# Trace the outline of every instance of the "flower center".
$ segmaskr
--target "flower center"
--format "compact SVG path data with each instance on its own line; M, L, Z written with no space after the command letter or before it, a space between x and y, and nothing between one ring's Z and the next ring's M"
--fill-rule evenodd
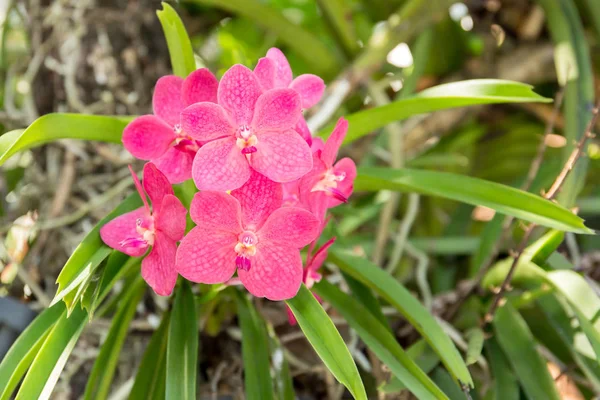
M238 242L235 247L235 250L237 254L236 260L236 264L237 268L245 271L249 270L251 266L251 262L250 258L256 254L256 244L258 243L258 239L254 233L250 231L243 231L238 237Z
M250 127L246 125L243 125L238 128L237 138L236 143L237 147L241 149L242 154L249 154L253 153L257 151L256 145L258 141L255 135L251 131Z
M140 217L136 221L136 233L140 236L135 236L129 237L120 242L121 247L136 248L145 248L154 245L155 231L153 222L148 226L144 226L144 222Z
M345 180L346 174L344 171L336 175L330 167L324 174L321 180L314 185L311 192L320 191L324 191L327 195L332 196L341 201L347 202L347 197L343 195L341 191L337 188L339 183Z
M188 150L193 152L197 152L201 145L194 139L185 133L182 128L180 124L176 124L173 128L173 130L176 136L175 141L175 146L183 150Z

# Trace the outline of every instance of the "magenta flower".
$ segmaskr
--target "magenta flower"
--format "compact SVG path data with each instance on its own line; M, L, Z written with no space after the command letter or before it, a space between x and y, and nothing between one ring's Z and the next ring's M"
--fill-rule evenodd
M254 70L263 90L269 90L275 88L289 88L294 90L300 95L303 109L307 109L318 103L324 93L325 85L322 79L316 75L308 74L301 75L294 79L291 68L287 59L281 50L274 48L268 50L266 57L260 59ZM296 131L301 134L310 145L312 140L312 136L303 116L298 121L295 127Z
M135 158L146 160L151 160L161 172L165 174L171 183L180 183L192 177L191 173L193 158L202 143L189 136L181 126L180 119L180 113L185 107L198 102L216 102L218 81L208 69L200 69L191 73L185 80L179 77L171 75L162 77L157 81L153 96L153 105L154 115L144 115L133 120L124 130L122 140L125 147Z
M253 72L242 65L235 65L224 74L218 89L218 105L206 102L193 105L185 109L182 114L182 122L183 130L196 139L206 143L198 152L193 163L192 174L197 187L201 190L215 190L224 191L239 188L250 178L252 168L276 182L286 182L298 179L312 169L312 158L308 145L293 129L301 114L300 96L292 89L273 89L263 93Z
M322 219L327 209L347 201L353 190L353 183L357 173L354 161L349 158L343 158L336 163L337 154L346 134L348 127L348 122L340 117L332 133L325 143L322 149L313 153L313 169L299 181L299 197L301 202ZM315 148L319 148L319 144L315 143Z
M274 300L288 299L296 295L303 278L302 262L299 250L315 239L319 229L319 222L313 214L305 210L291 207L281 207L282 186L253 171L252 176L245 185L229 194L215 191L203 191L196 194L190 207L191 218L198 225L188 233L179 246L176 265L177 271L188 280L207 284L227 282L236 271L242 283L253 295Z
M182 239L185 233L187 211L178 198L174 196L172 188L165 175L160 172L154 164L148 163L144 166L143 175L143 189L137 177L130 168L138 192L144 203L143 207L122 215L105 224L100 230L100 236L106 245L133 257L138 257L144 255L149 247L153 247L150 253L143 259L141 271L143 278L153 289L158 294L164 296L170 295L175 285L177 278L177 273L175 269L175 262L177 242ZM151 208L146 198L146 194L150 198Z

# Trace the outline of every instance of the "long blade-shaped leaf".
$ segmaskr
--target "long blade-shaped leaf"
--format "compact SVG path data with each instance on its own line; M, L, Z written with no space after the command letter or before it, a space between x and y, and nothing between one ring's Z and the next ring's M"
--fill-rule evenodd
M198 346L198 327L195 300L189 283L185 279L178 289L172 311L169 333L167 355L166 394L166 400L191 400L196 399L196 385Z
M78 114L54 113L42 116L33 122L27 129L10 131L0 136L0 166L13 155L21 151L60 139L73 139L90 140L106 142L121 143L122 131L132 117L99 116Z
M329 252L329 258L345 272L369 286L398 310L421 334L439 356L442 361L457 381L461 383L472 387L473 383L468 370L460 354L450 339L426 308L403 286L389 274L371 262L363 258L345 254L333 247Z
M388 329L358 301L344 293L335 286L323 280L315 286L316 292L335 308L358 334L365 343L390 369L395 376L405 384L408 389L419 399L444 399L448 398L402 349Z
M332 321L306 286L302 285L297 295L286 302L292 311L306 337L322 360L338 381L344 385L357 400L367 399L365 389L355 363L348 349Z
M505 356L497 342L494 338L490 338L486 344L487 353L494 379L494 400L519 400L519 384Z
M566 231L590 234L594 232L585 226L582 219L567 209L536 195L501 184L467 176L456 174L434 171L403 169L394 169L371 167L359 169L359 174L355 182L355 189L368 191L387 190L406 192L414 192L446 198L474 205L481 205L495 210L503 214L509 215L542 225Z
M508 303L498 309L493 322L494 330L498 341L514 370L528 397L532 399L560 400L560 396L558 395L554 381L547 368L544 360L538 352L534 339L526 323L515 308Z
M545 98L535 93L530 85L503 80L483 79L481 80L468 80L436 86L409 97L401 99L387 105L358 112L347 116L349 127L344 143L348 144L392 122L402 120L420 114L446 109L482 104L536 102L550 102L552 99ZM332 124L319 132L320 137L329 135L333 128Z
M13 344L0 363L0 400L7 400L10 396L29 367L51 329L65 311L64 304L56 304L39 314Z
M157 15L161 23L167 42L173 71L175 75L185 78L196 69L195 60L190 39L180 18L174 9L164 1L162 10L157 11Z
M253 306L245 295L237 291L236 294L236 300L240 325L242 332L242 354L244 366L245 394L247 399L252 400L273 399L273 384L270 373L270 368L268 338L265 323L259 316Z

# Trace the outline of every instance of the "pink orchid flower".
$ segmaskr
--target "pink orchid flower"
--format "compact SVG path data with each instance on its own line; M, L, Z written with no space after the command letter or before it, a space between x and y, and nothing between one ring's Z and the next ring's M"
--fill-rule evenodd
M299 196L301 202L322 219L327 209L338 205L347 201L353 190L353 184L357 174L356 166L353 160L349 158L344 158L336 162L337 154L346 134L348 127L348 121L340 117L332 133L323 146L322 150L317 150L313 155L313 169L299 181Z
M182 241L178 249L176 267L178 272L189 281L209 284L228 282L236 271L241 282L252 295L277 301L291 298L297 294L303 278L302 262L299 250L315 239L318 233L319 222L313 214L303 209L290 207L281 208L281 185L254 171L246 185L230 194L213 191L197 192L190 207L191 218L197 224Z
M187 211L178 198L174 196L172 187L164 174L160 172L154 164L148 163L144 166L143 175L143 188L134 172L130 169L138 192L143 201L144 206L116 218L109 222L100 229L100 235L105 244L114 249L134 257L139 257L145 254L148 248L152 247L150 253L143 259L141 271L143 278L153 289L158 294L164 296L170 295L176 283L177 275L175 268L175 262L177 243L185 235ZM145 196L149 196L152 210Z
M197 151L202 144L188 135L181 125L180 120L180 113L185 107L198 102L216 102L218 81L208 69L200 69L191 73L185 80L177 76L171 75L162 77L157 81L153 96L153 107L154 115L145 115L136 118L124 129L122 141L125 147L135 158L146 160L151 160L161 172L165 174L171 183L180 183L191 178L192 162Z
M274 48L268 50L266 57L260 59L254 70L263 90L269 90L275 88L289 88L294 90L300 95L302 102L302 108L307 109L313 106L319 102L324 92L325 88L324 82L320 77L310 74L304 74L299 76L294 79L291 68L287 59L281 50ZM295 129L307 142L310 146L313 138L303 116L297 122Z
M252 168L276 182L288 182L299 178L312 169L312 158L308 145L293 129L301 114L301 99L293 89L273 89L263 93L253 72L242 65L235 65L222 76L218 91L218 105L206 102L193 105L185 109L182 114L182 125L184 130L198 141L207 142L198 152L193 163L192 174L197 187L201 190L216 190L223 191L236 189L242 186L250 177Z
M312 245L307 255L306 265L304 269L303 278L303 282L309 289L313 287L315 283L320 281L322 279L322 275L318 271L324 263L328 254L328 248L335 242L336 238L334 237L328 241L316 252L312 256ZM289 308L290 307L286 307L287 312L290 325L295 325L297 322L295 317ZM314 297L320 302L322 302L319 296L313 293Z

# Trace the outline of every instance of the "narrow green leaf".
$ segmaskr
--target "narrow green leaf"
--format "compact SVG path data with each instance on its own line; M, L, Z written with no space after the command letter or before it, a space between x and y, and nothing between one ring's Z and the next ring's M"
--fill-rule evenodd
M404 192L413 192L446 198L469 204L485 206L501 213L560 230L589 234L594 232L585 226L582 219L565 208L541 197L512 187L493 182L467 176L443 172L434 171L403 169L393 169L377 167L360 168L355 183L355 189L370 191L388 190Z
M292 376L286 356L284 347L282 346L272 325L268 325L269 344L273 370L273 376L276 398L279 400L295 400L296 396L294 390Z
M348 3L343 0L318 0L318 5L323 12L329 23L335 30L338 39L346 53L350 56L354 55L359 50L358 39L351 20L348 16L352 12Z
M376 265L363 258L341 253L336 247L332 247L329 252L329 259L345 272L369 286L399 311L421 334L439 356L444 364L459 383L473 387L473 383L469 372L460 354L452 342L435 319L429 312L409 291L390 275Z
M135 314L136 308L145 290L145 283L140 275L134 284L129 288L126 296L120 304L116 314L113 318L112 323L105 340L97 357L89 377L84 395L85 400L105 399L108 398L109 391L117 364L129 327L131 321Z
M465 361L467 365L471 365L476 363L480 356L483 348L484 340L484 332L479 328L473 328L467 332L466 336L468 340L468 346Z
M120 215L133 210L142 205L141 199L138 194L134 193L126 199L109 214L96 225L77 247L61 271L57 279L58 289L52 304L54 304L62 299L74 290L90 276L95 269L110 253L111 249L104 245L100 237L99 231L102 226L109 221ZM68 302L67 305L72 307L72 302Z
M418 399L448 399L445 395L404 351L387 328L358 301L344 293L335 286L323 279L315 287L316 292L327 302L335 308L358 334L365 343L392 372Z
M461 389L457 385L448 372L442 368L439 367L434 369L431 375L432 380L443 390L450 400L464 400L465 396Z
M235 290L236 296L235 295L242 336L242 355L244 367L245 394L247 399L252 400L259 400L263 399L268 400L273 399L273 384L270 373L270 367L268 339L265 323L257 313L253 306L245 295Z
M492 263L492 260L487 261L497 242L500 238L502 234L504 221L506 216L497 212L491 221L487 222L480 236L481 239L476 251L471 260L469 271L469 276L473 278L486 262Z
M117 143L121 143L122 131L131 119L131 117L98 116L92 115L57 113L51 113L43 116L34 121L27 129L10 131L0 136L0 166L13 155L21 151L60 139L76 139Z
M536 343L526 323L518 312L509 302L497 310L493 323L495 334L498 341L522 386L529 399L539 399L560 400L554 381L547 368L545 361L536 349Z
M168 335L170 316L168 311L163 316L160 326L153 335L146 349L143 357L140 363L133 386L128 399L131 400L154 400L165 399L166 370L166 366Z
M493 385L494 389L494 400L519 400L519 385L517 379L514 374L506 357L502 351L495 338L490 338L486 343L486 350L493 375L494 381Z
M355 363L347 347L332 321L306 286L302 285L296 297L286 301L293 313L306 337L322 360L338 381L344 385L357 400L367 400L365 389Z
M76 308L69 318L64 310L61 317L49 333L46 339L37 353L16 397L16 400L30 400L32 399L45 400L49 399L69 356L75 345L87 321L87 313L80 308Z
M374 295L371 289L362 283L346 273L342 273L342 274L352 293L359 301L364 306L369 310L372 315L376 317L379 321L387 330L392 331L390 327L387 319L383 313L380 303Z
M118 280L124 277L127 273L136 268L140 265L142 258L133 258L123 253L116 251L114 251L109 257L104 268L93 297L88 305L82 303L83 307L87 307L89 313L93 315L93 314L103 300L108 294Z
M347 116L349 127L344 144L348 144L392 122L402 120L420 114L428 113L439 110L483 104L517 103L528 102L551 102L552 100L541 96L535 93L530 85L502 80L483 79L479 80L469 80L440 85L421 92L415 95L398 100L390 104L361 111ZM320 131L319 136L328 136L333 129L333 123Z
M162 26L168 47L173 71L174 74L180 77L185 78L196 69L195 59L190 39L182 22L176 11L166 2L162 2L163 10L158 10L157 15Z
M0 363L0 400L7 400L15 389L23 376L31 364L35 356L46 339L49 332L63 314L65 310L64 304L57 304L41 312L21 334L13 344Z
M167 357L166 390L166 400L191 400L196 399L196 385L198 346L198 327L195 300L188 281L184 279L175 297L169 330Z
M406 350L406 353L427 375L441 362L438 356L430 347L425 340L421 339L416 342ZM385 393L397 393L406 389L406 385L396 377L392 377L390 381L380 386L379 390Z

